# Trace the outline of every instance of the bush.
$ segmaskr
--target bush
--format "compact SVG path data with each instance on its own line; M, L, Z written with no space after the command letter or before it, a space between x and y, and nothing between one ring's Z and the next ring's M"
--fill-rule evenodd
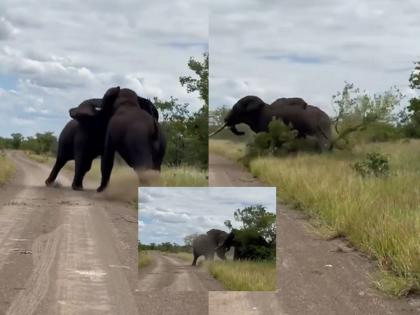
M247 155L251 157L260 155L271 154L281 156L292 152L303 151L314 151L318 149L316 141L315 142L310 138L297 138L298 132L290 126L285 124L280 120L274 120L269 123L269 132L261 132L256 134L253 141L248 144L248 151Z
M376 152L371 152L373 153L368 153L365 159L357 162L352 165L352 168L358 173L364 177L369 176L377 176L375 177L387 176L389 173L389 162L387 157L381 154Z

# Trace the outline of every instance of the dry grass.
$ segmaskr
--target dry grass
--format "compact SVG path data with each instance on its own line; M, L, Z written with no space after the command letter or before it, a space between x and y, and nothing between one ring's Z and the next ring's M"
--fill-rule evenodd
M205 265L213 277L221 282L227 290L242 291L274 291L276 288L276 273L275 262L268 262L260 261L262 262L248 261L235 261L229 260L227 261L220 261L206 262Z
M375 282L376 286L393 295L401 295L420 290L420 141L373 144L358 147L354 154L346 155L342 153L318 155L303 154L296 157L279 158L267 157L254 159L250 165L251 172L266 183L277 187L278 198L304 211L328 226L335 235L346 236L356 248L368 254L376 260L381 271L380 276ZM362 178L351 169L350 165L354 160L367 151L377 151L386 155L390 158L391 175L387 178Z
M15 169L14 165L13 164L4 154L0 152L0 185L5 183L10 177L13 173Z
M143 268L151 264L153 260L153 259L149 253L147 252L149 251L139 251L138 256L138 266L139 268Z
M245 155L246 151L246 144L242 142L235 142L228 140L210 140L209 143L209 152L212 153L218 154L233 160L237 161Z

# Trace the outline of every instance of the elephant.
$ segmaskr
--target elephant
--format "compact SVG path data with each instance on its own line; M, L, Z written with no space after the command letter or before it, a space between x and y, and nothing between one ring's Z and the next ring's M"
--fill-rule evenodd
M256 231L251 229L247 229L241 230L233 229L228 235L223 243L220 244L215 250L223 249L229 247L234 247L234 251L233 260L256 260L271 259L275 254L275 242L268 242L260 235Z
M96 98L83 101L79 106L69 110L69 114L73 119L66 124L59 137L56 161L50 174L45 183L48 186L52 185L64 165L70 160L75 160L75 173L72 185L73 190L83 190L83 179L86 173L90 170L93 160L103 154L106 129L110 116L102 107L102 99ZM137 100L139 107L151 115L157 122L159 118L158 110L150 100L138 96ZM157 153L155 156L154 163L158 168L162 162L165 150L166 143L163 134L160 134L159 142L157 144Z
M103 105L103 111L107 113L110 117L106 131L104 151L101 158L101 172L102 176L100 185L97 189L97 192L102 192L108 185L113 166L115 153L118 152L120 155L129 166L137 171L147 169L160 170L161 165L165 149L165 141L158 122L155 118L145 111L139 108L139 102L137 94L130 89L114 87L107 90L102 99Z
M86 173L90 170L92 162L95 158L102 154L104 145L103 145L106 128L107 119L105 114L102 110L102 99L89 99L84 101L77 107L70 109L69 113L73 119L67 123L60 134L58 141L58 147L56 161L50 174L44 183L48 186L52 185L64 165L70 160L75 160L75 172L72 184L74 190L83 190L83 179Z
M229 234L224 231L216 229L211 229L205 234L198 235L192 242L193 252L193 259L192 266L195 266L198 258L204 254L206 260L213 260L216 253L219 258L226 261L225 253L230 250L230 243Z
M270 105L263 102L259 97L250 95L242 98L235 104L225 118L225 124L220 128L211 134L211 136L216 134L226 127L229 127L232 132L237 135L242 135L245 133L237 130L236 125L242 123L246 124L256 133L263 132L267 132L269 124L273 119L281 119L287 125L291 124L292 128L298 131L298 137L314 136L317 140L317 144L320 150L328 149L331 144L331 121L328 115L316 106L308 105L302 98L279 98Z

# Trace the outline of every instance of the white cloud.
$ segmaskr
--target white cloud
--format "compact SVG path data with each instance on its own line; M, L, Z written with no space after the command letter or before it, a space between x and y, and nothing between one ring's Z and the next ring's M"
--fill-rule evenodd
M413 61L420 59L420 42L417 37L420 32L420 22L417 14L420 9L420 2L414 0L401 2L376 0L367 1L324 0L313 2L303 0L289 1L233 0L228 2L221 0L215 0L210 3L210 53L211 61L210 106L232 105L241 97L251 94L256 94L269 103L280 97L299 96L331 113L331 96L343 87L345 81L353 82L359 87L378 94L395 84L403 90L408 86L408 78L413 66Z
M24 108L37 108L30 102L31 98L41 98L45 109L55 120L46 120L40 126L38 114L34 112L34 129L26 129L10 122L0 128L0 136L8 135L12 132L21 132L27 135L33 131L51 130L58 133L70 118L67 111L85 99L95 97L101 97L109 86L120 85L134 89L141 95L151 98L156 96L165 99L174 96L182 102L190 103L193 110L199 108L200 102L197 94L188 94L178 81L179 76L191 73L186 64L191 56L199 58L207 48L208 22L207 1L177 0L171 1L157 0L152 2L127 0L119 1L84 1L78 0L66 3L46 0L41 7L38 1L31 0L20 2L5 0L0 5L0 57L0 85L7 97L0 102L0 115L12 115L17 119L23 119L25 114ZM18 97L13 97L11 90L15 90Z
M276 199L275 188L267 187L246 187L176 188L145 188L141 187L139 191L139 233L141 241L147 244L151 243L172 242L183 244L183 237L195 233L204 233L213 228L228 230L224 225L224 220L231 220L234 226L238 226L238 222L234 221L233 214L236 209L251 205L262 204L271 212L276 213Z

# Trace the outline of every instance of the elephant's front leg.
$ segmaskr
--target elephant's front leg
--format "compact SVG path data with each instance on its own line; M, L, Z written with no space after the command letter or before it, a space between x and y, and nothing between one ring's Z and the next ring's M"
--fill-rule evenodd
M113 166L115 153L115 149L111 141L107 141L105 148L104 153L101 158L101 176L102 174L101 182L100 186L97 188L97 192L102 192L107 186L108 185Z

